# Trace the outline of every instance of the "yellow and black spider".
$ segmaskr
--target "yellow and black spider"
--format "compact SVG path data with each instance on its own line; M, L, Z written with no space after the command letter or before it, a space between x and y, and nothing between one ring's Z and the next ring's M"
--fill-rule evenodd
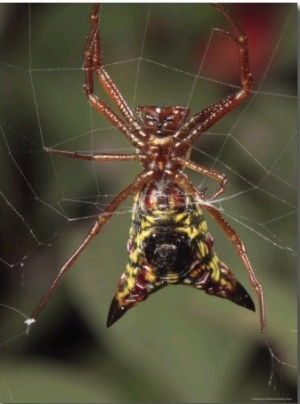
M93 238L98 234L120 204L132 194L134 198L133 215L128 244L129 262L118 284L116 293L111 304L107 322L108 327L119 319L129 309L145 299L152 293L170 284L182 284L192 286L209 294L228 299L239 305L254 311L255 307L250 296L224 263L220 261L214 250L213 239L207 227L202 208L206 210L216 221L236 249L237 253L248 273L250 281L258 296L260 309L261 331L265 332L265 314L262 288L256 278L242 241L235 231L210 202L224 192L227 184L226 175L190 161L189 156L193 145L199 136L247 98L252 88L252 77L249 71L247 38L227 11L219 5L214 6L227 18L232 29L232 33L216 29L235 43L239 52L241 89L189 118L189 108L178 106L137 106L135 116L104 68L102 62L100 44L98 5L94 5L90 18L91 28L85 47L85 68L86 80L84 86L84 91L90 105L111 122L118 130L124 134L137 151L135 154L110 154L98 153L92 154L57 150L46 148L47 153L98 162L107 161L139 161L144 169L105 209L100 215L84 240L70 258L65 262L53 283L33 313L27 324L33 323L45 305L62 277ZM183 171L185 167L218 181L220 185L217 191L209 198L197 190ZM122 116L120 117L94 93L94 74Z

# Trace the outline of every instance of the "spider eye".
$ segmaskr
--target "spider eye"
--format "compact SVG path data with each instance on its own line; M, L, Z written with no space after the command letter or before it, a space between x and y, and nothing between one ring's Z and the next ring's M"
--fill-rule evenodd
M154 115L148 114L145 115L145 119L144 121L146 126L149 125L151 127L153 127L153 125L157 126L157 127L161 125L161 123L159 119Z
M149 114L146 114L145 117L145 122L156 122L154 123L159 124L159 121L157 117L153 115Z
M165 119L164 117L164 122L173 122L174 120L174 116L172 115L167 116Z

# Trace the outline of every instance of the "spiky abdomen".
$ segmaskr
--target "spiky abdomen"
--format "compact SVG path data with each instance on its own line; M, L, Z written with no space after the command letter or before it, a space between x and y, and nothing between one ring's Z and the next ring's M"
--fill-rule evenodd
M183 284L193 286L210 294L229 299L250 309L254 309L253 302L245 290L236 280L226 265L219 260L213 248L213 239L209 231L202 211L198 203L191 196L186 194L178 185L170 181L162 179L145 186L141 191L134 196L134 206L128 244L129 261L118 285L115 297L112 303L107 324L110 325L123 315L129 308L146 299L148 295L170 284Z

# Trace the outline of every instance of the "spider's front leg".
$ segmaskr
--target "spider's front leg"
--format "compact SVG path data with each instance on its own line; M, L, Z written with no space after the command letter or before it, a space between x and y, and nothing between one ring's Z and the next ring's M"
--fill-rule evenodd
M231 95L212 105L191 117L182 127L180 131L175 136L176 143L175 148L180 149L183 143L193 145L200 135L221 119L225 115L244 101L249 95L252 88L252 76L249 70L248 49L247 37L244 33L238 26L228 12L221 5L214 5L218 10L223 13L229 22L233 30L233 34L223 30L218 29L214 29L214 31L226 36L236 44L239 52L240 68L240 80L243 88ZM175 159L183 166L207 176L218 181L220 184L219 188L208 200L212 201L222 194L225 190L226 186L228 182L227 178L224 174L192 162L186 159L180 158Z
M139 148L144 147L147 137L139 124L136 120L130 108L120 92L104 68L101 55L99 27L99 5L95 4L90 16L91 29L87 39L84 55L85 55L85 62L86 80L84 86L84 91L88 101L92 107L105 117L128 138L134 147ZM105 104L94 92L94 74L96 75L100 84L125 119L125 122L114 113L112 109Z
M85 53L86 81L84 88L87 97L90 102L90 98L94 93L93 70L103 88L118 108L128 123L132 123L134 119L133 113L117 88L104 68L101 55L100 37L99 30L99 5L95 4L90 16L91 30L86 44Z
M220 4L214 6L227 18L232 28L233 33L228 32L220 29L215 28L214 31L225 36L231 40L236 44L239 55L240 69L240 80L243 87L235 93L230 95L193 116L183 125L182 130L176 137L177 139L188 143L193 144L202 133L206 131L217 122L225 115L235 108L249 97L253 84L252 76L249 67L248 46L247 37L245 34L230 15Z
M85 63L84 67L86 72L86 80L84 86L84 91L88 101L92 107L105 117L116 127L123 133L126 135L127 133L127 128L124 122L101 100L94 94L94 83L93 74L95 67L99 69L100 65L100 49L99 26L98 28L99 19L98 15L99 9L99 4L95 4L92 11L91 16L90 14L91 29L89 34L87 40L84 53L85 59Z

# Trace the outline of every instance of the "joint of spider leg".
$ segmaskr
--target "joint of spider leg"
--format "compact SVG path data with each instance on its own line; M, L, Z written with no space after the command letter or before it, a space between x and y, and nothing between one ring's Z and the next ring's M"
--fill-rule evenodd
M239 34L236 38L236 39L240 46L240 48L245 49L247 48L247 44L248 40L247 35L244 33L239 33Z
M97 3L95 3L93 7L92 11L90 15L90 18L91 24L96 24L93 22L99 20L99 4Z
M141 131L140 136L144 137L146 139L148 138L147 134L143 132L142 133L142 129L141 125L138 125L140 124L133 119L135 118L132 118L132 122L130 122L130 123L135 130L140 131Z
M239 253L243 255L246 254L246 250L244 245L241 240L239 236L235 235L234 235L230 237L230 241L235 245Z
M240 46L240 43L237 37L236 37L232 34L229 32L219 28L213 28L213 32L217 32L215 33L226 36L228 38L233 41L239 46Z
M90 18L92 26L93 25L94 25L98 22L99 18L98 13L97 11L93 11L91 14Z

